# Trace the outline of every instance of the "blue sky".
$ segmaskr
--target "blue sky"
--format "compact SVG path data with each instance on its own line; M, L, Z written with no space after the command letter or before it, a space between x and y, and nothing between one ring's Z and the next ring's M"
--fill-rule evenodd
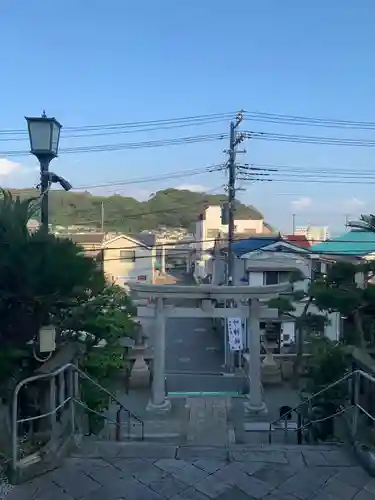
M238 0L232 5L225 0L157 1L92 0L88 2L37 0L30 2L3 0L0 6L1 97L0 130L25 129L24 115L39 115L43 108L66 126L75 126L164 119L187 116L244 110L360 121L375 121L375 72L373 68L375 4L373 0L349 0L302 2L298 0ZM345 214L355 215L373 211L373 184L313 183L305 179L301 176L280 175L281 181L246 185L239 197L260 209L270 223L284 230L291 229L291 213L297 213L297 223L329 224L335 231L343 228ZM222 162L227 143L218 141L200 144L126 151L61 155L52 167L76 186L131 179L201 167ZM373 168L375 151L371 148L297 144L250 140L246 144L247 153L241 162L299 166L314 172L344 169L365 171ZM36 160L27 156L4 156L3 151L28 149L27 137L2 135L0 139L15 138L22 140L0 142L0 182L9 186L27 186L37 182ZM227 131L229 125L224 122L184 129L101 137L62 138L60 148L170 138ZM105 191L141 197L169 186L202 186L213 190L225 182L224 174L210 174L115 188ZM372 139L371 132L303 127L245 121L243 129L267 132Z

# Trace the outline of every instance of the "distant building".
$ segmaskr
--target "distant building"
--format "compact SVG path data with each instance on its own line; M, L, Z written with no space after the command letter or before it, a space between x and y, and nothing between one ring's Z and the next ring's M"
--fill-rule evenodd
M338 257L344 257L355 262L356 259L373 260L375 259L375 233L364 230L351 230L339 236L312 246L311 251L317 254Z
M301 235L305 236L308 241L312 243L325 241L330 238L329 228L326 226L298 226L295 231L295 235Z
M151 284L154 283L155 273L156 256L155 237L149 234L128 235L120 233L107 235L103 233L71 233L59 234L58 237L68 238L81 247L86 255L96 259L97 263L103 271L109 283L117 284L126 288L129 282L142 282Z
M196 251L195 270L197 275L202 278L206 275L205 266L205 262L208 258L207 251L213 247L215 240L219 237L224 237L228 232L228 224L222 224L222 206L207 206L200 215L195 228L195 245ZM236 235L268 234L272 233L269 226L265 224L263 218L253 219L235 219L234 223Z
M284 238L286 241L300 247L305 248L307 249L311 247L311 243L310 242L306 237L305 235L296 234L294 235L285 235Z

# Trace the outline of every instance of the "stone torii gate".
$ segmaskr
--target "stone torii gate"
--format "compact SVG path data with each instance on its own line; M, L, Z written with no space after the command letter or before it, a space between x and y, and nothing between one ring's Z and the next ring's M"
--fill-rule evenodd
M138 318L155 318L155 328L153 336L153 343L154 353L152 391L151 398L147 407L148 411L163 412L170 410L171 402L166 398L165 387L165 335L167 318L201 318L238 317L247 318L247 344L249 348L249 385L250 389L249 398L246 404L246 410L253 413L258 414L266 412L266 407L263 399L261 379L261 364L260 357L261 339L259 321L276 318L279 312L275 309L269 309L264 303L292 289L290 284L268 285L255 287L247 286L219 286L207 285L191 286L169 285L153 285L141 283L130 284L131 291L136 293L138 298L145 299L154 299L156 305L145 307L138 307ZM241 305L237 308L215 308L214 301L226 301L231 300ZM173 300L184 301L194 301L201 306L179 307L173 304Z

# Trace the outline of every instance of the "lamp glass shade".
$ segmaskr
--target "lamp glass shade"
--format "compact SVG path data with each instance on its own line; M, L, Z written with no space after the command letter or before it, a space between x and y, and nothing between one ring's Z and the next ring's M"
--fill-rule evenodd
M44 116L42 117L26 117L28 127L31 153L37 155L44 155L57 156L60 136L61 124L54 118L49 118Z
M51 149L52 153L56 155L57 157L58 151L60 134L61 126L56 120L53 120L51 124L52 129L51 132Z

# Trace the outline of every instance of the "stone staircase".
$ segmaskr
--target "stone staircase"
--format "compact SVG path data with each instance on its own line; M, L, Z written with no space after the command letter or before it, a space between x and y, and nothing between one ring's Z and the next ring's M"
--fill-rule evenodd
M357 464L355 460L342 446L270 445L258 446L233 444L225 446L167 445L144 442L117 442L94 441L85 439L71 457L65 460L61 467L27 483L13 488L3 500L120 500L160 500L164 499L181 500L252 500L256 499L269 500L337 500L342 499L375 500L375 481Z
M268 425L266 417L263 421L243 419L243 403L234 404L228 397L211 397L207 398L188 398L184 404L184 423L173 438L159 438L172 422L159 420L152 436L145 433L146 441L134 441L132 431L119 442L112 440L90 436L76 441L67 458L54 462L44 474L25 483L0 492L0 500L149 500L210 500L340 500L375 500L375 481L359 464L355 455L350 448L340 444L299 445L291 441L283 442L286 438L295 439L295 431L285 436L284 431L272 433L273 445L268 444Z

